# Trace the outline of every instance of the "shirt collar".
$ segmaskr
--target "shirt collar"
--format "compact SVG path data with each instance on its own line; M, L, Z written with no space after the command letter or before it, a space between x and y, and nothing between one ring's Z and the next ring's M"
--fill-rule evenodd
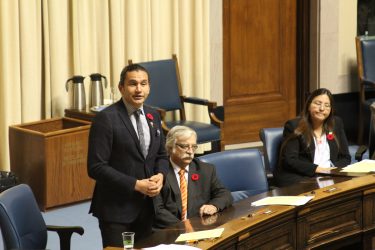
M143 105L139 108L137 108L126 102L126 101L123 97L122 99L124 104L127 110L127 112L129 116L133 114L136 110L140 109L142 112L142 114L144 114Z
M175 173L178 174L178 173L181 169L178 165L173 162L171 158L170 157L170 162L173 168ZM185 172L188 173L189 171L189 166L188 164L185 168Z

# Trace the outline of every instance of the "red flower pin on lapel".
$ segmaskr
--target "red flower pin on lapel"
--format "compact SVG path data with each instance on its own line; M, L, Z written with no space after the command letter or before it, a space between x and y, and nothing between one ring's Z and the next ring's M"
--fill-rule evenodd
M197 174L192 174L191 177L192 180L195 181L199 180L199 175Z
M334 139L334 135L333 132L329 132L326 136L327 140L331 140L330 141Z
M146 116L149 120L151 125L152 128L153 126L153 120L154 118L152 114L148 113L147 112Z

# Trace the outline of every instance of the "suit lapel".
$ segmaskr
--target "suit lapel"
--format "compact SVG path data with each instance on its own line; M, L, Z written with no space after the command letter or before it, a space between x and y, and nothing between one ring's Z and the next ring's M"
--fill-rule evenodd
M147 122L149 128L150 138L150 145L148 151L148 152L152 152L154 146L155 136L154 129L155 131L155 122L147 117L148 114L151 114L151 110L146 106L144 105L143 107L145 114Z
M133 139L141 156L143 156L140 145L139 140L133 125L128 115L127 110L124 103L122 99L119 99L121 100L117 103L118 105L118 113L120 117L123 122L129 133Z
M176 177L174 170L170 162L169 164L169 170L166 178L168 183L170 184L171 190L176 200L176 204L179 212L181 215L182 208L181 199L181 195L180 190Z
M311 161L314 161L315 151L315 143L314 138L312 142L310 145L309 150L310 148L310 153Z
M334 158L333 155L336 155L338 150L337 145L335 141L336 140L328 140L327 138L328 146L329 144L330 154L330 159L333 159Z
M196 196L195 194L200 192L200 190L198 188L197 181L192 181L191 176L194 174L198 174L197 170L197 166L194 160L189 164L188 181L188 215L191 214L190 209L196 207L193 205L195 202L194 197Z
M313 161L315 152L315 145L314 138L310 144L310 146L308 146L305 138L303 137L305 136L299 136L299 138L298 139L300 144L303 145L303 150L308 158L309 156L310 158L310 160Z

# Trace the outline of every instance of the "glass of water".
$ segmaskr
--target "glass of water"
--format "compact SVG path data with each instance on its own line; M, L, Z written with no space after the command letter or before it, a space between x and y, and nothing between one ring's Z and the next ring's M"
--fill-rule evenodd
M123 240L124 250L133 249L134 245L134 237L135 233L133 232L123 232L122 235Z

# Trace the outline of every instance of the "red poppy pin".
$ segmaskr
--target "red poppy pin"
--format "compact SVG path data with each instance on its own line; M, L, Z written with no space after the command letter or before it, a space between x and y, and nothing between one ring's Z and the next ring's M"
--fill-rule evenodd
M334 139L334 135L333 132L329 132L326 136L327 140L331 140L330 141Z
M199 175L197 174L192 174L191 177L192 180L195 181L199 180Z
M153 127L153 120L154 118L152 114L148 113L147 112L146 117L149 119L151 127Z

